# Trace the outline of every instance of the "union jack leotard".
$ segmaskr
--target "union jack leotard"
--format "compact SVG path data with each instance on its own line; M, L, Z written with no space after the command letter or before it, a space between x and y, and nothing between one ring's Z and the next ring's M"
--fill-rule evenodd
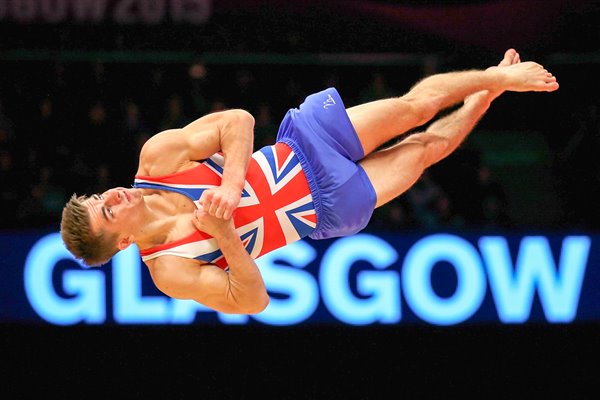
M254 258L298 240L312 233L316 226L316 215L313 200L305 174L296 155L289 146L283 143L278 143L272 146L267 146L254 153L251 158L240 203L233 215L234 226L249 254ZM219 153L188 170L164 176L136 176L134 187L139 188L167 190L180 193L191 199L198 208L201 194L204 190L220 185L223 171L224 157ZM216 239L203 232L197 231L192 234L179 240L140 251L141 257L145 261L164 255L172 255L200 260L215 264L222 268L227 268L227 262L219 248Z

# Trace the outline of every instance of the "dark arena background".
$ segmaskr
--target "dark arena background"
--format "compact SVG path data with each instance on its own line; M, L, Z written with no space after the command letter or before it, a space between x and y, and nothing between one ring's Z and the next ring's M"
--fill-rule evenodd
M28 398L32 395L63 398L268 399L531 398L597 399L600 349L600 133L598 75L600 63L600 7L598 2L581 0L432 1L104 0L0 0L0 392L4 399ZM300 104L306 95L330 86L337 86L347 106L404 93L418 80L432 73L494 66L510 46L518 50L522 59L540 62L557 77L561 88L555 93L505 93L494 104L459 150L431 169L406 194L376 211L368 228L356 236L336 240L302 241L259 259L272 302L262 314L251 316L217 314L193 303L168 299L154 287L135 247L127 250L99 269L84 269L67 254L58 235L62 207L71 194L95 193L132 183L141 144L159 131L180 126L206 113L229 108L244 108L256 116L255 147L272 142L285 111Z

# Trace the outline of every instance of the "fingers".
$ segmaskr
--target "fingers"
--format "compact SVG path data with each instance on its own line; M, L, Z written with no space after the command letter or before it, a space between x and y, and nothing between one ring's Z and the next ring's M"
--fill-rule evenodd
M233 206L223 199L213 198L213 200L209 202L207 201L203 207L209 215L219 218L225 219L229 219L233 212Z
M213 201L208 204L206 209L208 214L212 216L219 217L218 212L220 212L219 205L216 201L213 200Z
M233 215L234 208L232 207L228 208L223 212L222 218L227 220L231 218Z
M205 190L202 194L199 201L203 208L205 212L212 216L222 217L222 211L219 211L220 203L220 199L213 190ZM220 212L221 216L218 215Z
M238 204L225 194L217 191L209 190L205 190L202 195L199 201L205 211L210 215L218 218L225 219L231 218Z
M193 215L192 222L195 228L202 231L203 229L202 225L199 220L200 216L199 215L199 210L195 209L197 210L194 210Z
M235 229L232 218L228 219L218 218L211 216L199 205L199 208L193 211L191 221L195 229L205 234L207 234L213 237L220 237L231 234Z
M204 190L201 195L199 202L203 209L208 211L213 195L214 195L212 191L208 190Z

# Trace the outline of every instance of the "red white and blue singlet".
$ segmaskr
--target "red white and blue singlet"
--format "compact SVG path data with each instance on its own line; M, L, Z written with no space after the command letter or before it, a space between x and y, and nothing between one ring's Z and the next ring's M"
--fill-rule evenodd
M234 225L248 253L255 259L264 254L308 236L316 227L316 215L313 200L307 179L298 158L289 146L282 142L263 148L252 154L240 203L233 215ZM188 170L164 176L135 176L134 188L166 190L183 194L189 198L199 207L199 200L203 191L220 185L223 171L224 157L219 153ZM179 240L140 251L143 261L166 255L171 255L201 260L226 269L227 263L215 238L203 232L197 231L192 234Z
M252 155L240 203L233 215L234 225L248 253L255 259L262 255L308 236L316 240L350 235L360 231L368 224L377 200L375 191L367 175L358 162L364 157L363 149L340 96L335 88L330 88L308 96L300 106L289 110L281 122L275 145L264 147ZM189 170L160 177L136 176L134 187L175 191L188 197L197 205L203 190L220 185L224 162L222 154L217 154ZM140 251L144 261L164 255L171 255L201 260L226 269L227 263L214 238L200 231L182 239Z

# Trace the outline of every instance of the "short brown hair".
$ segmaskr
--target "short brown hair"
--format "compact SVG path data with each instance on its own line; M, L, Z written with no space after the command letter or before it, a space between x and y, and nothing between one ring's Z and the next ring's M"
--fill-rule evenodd
M107 263L119 250L116 246L117 234L107 234L102 231L95 233L92 231L89 212L87 207L82 203L89 198L85 195L79 196L73 194L63 209L62 213L61 228L61 236L64 243L67 248L77 259L81 260L89 266L98 266Z

